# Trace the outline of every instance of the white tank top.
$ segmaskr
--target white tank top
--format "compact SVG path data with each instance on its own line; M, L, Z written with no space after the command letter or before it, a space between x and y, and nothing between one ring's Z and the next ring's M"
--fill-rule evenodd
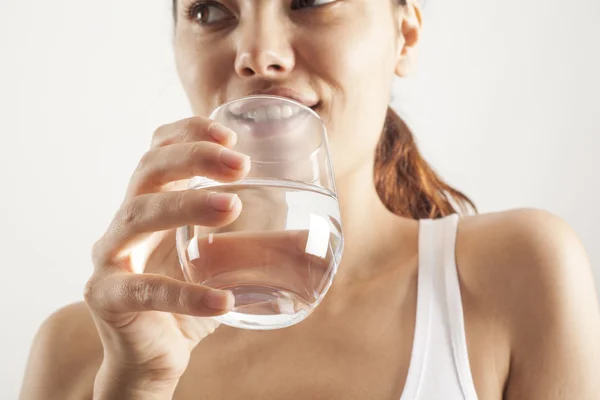
M460 289L455 258L455 248L459 217L455 214L442 219L420 221L419 246L418 287L415 333L409 370L404 390L400 400L476 400L477 398L469 364Z

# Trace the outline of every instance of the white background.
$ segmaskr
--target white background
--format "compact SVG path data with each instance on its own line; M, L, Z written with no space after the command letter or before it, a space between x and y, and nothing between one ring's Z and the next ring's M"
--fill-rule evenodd
M187 104L179 88L172 63L168 0L106 0L99 2L72 0L0 0L0 268L0 399L16 399L31 340L42 320L60 306L81 299L82 288L91 271L90 246L106 227L121 200L128 177L147 145L154 127L188 115ZM531 0L527 1L435 0L427 6L420 72L398 86L397 101L413 125L425 155L449 182L468 193L484 212L524 206L546 209L566 219L581 236L590 254L598 283L600 278L600 178L599 136L600 129L600 3L596 0Z

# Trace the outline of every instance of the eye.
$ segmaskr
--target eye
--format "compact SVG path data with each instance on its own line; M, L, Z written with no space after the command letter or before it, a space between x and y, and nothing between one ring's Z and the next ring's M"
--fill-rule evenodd
M292 0L291 6L292 10L295 10L305 8L319 7L331 3L333 3L338 0Z
M213 2L199 1L192 4L189 8L187 12L189 19L202 25L209 25L233 19L234 17L230 11L220 4Z

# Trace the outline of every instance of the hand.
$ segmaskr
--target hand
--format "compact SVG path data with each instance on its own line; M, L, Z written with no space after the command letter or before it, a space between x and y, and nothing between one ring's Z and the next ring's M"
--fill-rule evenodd
M93 257L95 271L85 287L85 299L93 317L103 344L105 357L95 385L95 393L107 391L109 386L117 387L127 381L132 391L153 388L174 390L178 380L187 367L191 351L204 338L216 329L218 323L210 318L197 318L223 315L234 306L234 298L230 292L216 290L183 281L174 250L174 228L189 224L217 227L232 223L241 213L241 203L237 195L211 193L207 191L187 190L174 191L177 182L199 175L223 182L232 182L242 179L248 172L250 165L248 157L227 148L234 145L236 137L234 132L210 120L202 118L193 118L158 128L154 135L151 150L144 155L131 179L124 202L103 237L94 244ZM160 264L165 274L136 273L130 251L141 243L153 243L145 270Z

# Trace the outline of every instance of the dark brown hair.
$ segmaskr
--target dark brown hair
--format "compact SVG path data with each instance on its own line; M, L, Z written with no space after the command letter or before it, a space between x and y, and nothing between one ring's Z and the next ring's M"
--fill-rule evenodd
M374 175L375 186L378 194L385 206L392 212L400 216L416 219L439 218L455 213L466 214L470 212L477 212L476 206L466 195L444 182L424 159L418 149L412 132L403 120L390 108L386 119L381 138L376 149ZM175 19L177 13L176 8L177 0L173 0L173 11ZM406 0L398 0L401 5L406 5Z

